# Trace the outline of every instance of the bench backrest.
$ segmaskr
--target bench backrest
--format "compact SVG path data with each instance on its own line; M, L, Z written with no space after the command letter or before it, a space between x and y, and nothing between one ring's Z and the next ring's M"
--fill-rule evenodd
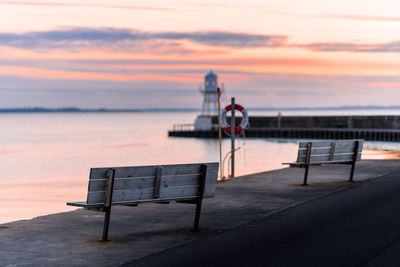
M110 169L114 169L114 181L112 199L113 204L151 201L156 199L163 200L171 200L196 198L198 195L201 176L206 164L204 197L215 195L218 172L218 163L200 163L198 164L162 165L146 166L119 167L103 168L91 168L89 180L89 184L87 200L87 204L103 204L105 200L107 177Z
M298 164L306 163L307 155L308 151L307 147L311 144L310 160L309 163L331 163L336 162L341 163L352 162L354 159L356 144L358 141L358 148L356 153L357 155L356 160L360 160L363 146L363 140L333 140L331 141L320 141L300 142L299 147L297 161Z

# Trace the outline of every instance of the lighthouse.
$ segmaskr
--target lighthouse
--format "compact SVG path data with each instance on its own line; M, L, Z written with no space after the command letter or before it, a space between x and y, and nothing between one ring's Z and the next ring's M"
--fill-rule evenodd
M218 115L218 95L217 91L218 85L218 77L214 72L210 71L209 73L205 75L204 80L204 86L199 90L203 96L203 101L202 105L201 114L196 118L195 123L195 130L210 130L214 128L218 127L217 122L213 123L212 118Z
M217 75L210 71L206 76L205 74L204 83L204 90L200 89L200 91L203 95L203 102L202 106L201 115L206 116L208 116L217 115L217 111L218 97L217 93L218 79Z

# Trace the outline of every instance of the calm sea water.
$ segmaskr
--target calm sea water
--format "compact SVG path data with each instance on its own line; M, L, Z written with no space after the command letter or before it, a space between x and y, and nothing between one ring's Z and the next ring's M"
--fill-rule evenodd
M16 114L0 114L0 160L1 164L0 177L0 223L23 219L28 219L36 216L75 209L64 204L68 201L80 201L86 199L86 195L89 171L91 167L123 166L202 162L219 161L218 140L186 138L168 138L167 131L174 124L193 122L198 113L172 113L38 113ZM236 156L236 175L240 175L282 168L281 163L295 160L297 152L297 140L285 141L247 138L238 140L236 146L240 147ZM390 111L331 111L283 112L283 115L322 115L367 114L371 115L384 114L400 114L400 110ZM365 147L373 149L400 151L400 145L396 143L368 142ZM386 157L382 153L367 151L363 157L375 158ZM223 156L230 150L230 140L223 140ZM249 115L276 115L275 112L257 112Z

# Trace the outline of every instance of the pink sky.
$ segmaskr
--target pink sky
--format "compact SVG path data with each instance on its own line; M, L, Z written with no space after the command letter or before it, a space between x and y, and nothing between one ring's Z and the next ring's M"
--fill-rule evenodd
M224 83L229 96L236 96L239 101L248 107L307 107L353 105L397 105L400 97L400 41L396 35L400 30L400 3L396 1L385 1L385 5L378 1L339 0L332 3L314 0L282 1L272 0L267 2L254 0L244 2L234 1L154 1L88 1L27 1L0 1L0 107L44 106L48 107L77 106L83 108L189 107L198 108L201 104L201 96L197 90L205 74L212 69Z

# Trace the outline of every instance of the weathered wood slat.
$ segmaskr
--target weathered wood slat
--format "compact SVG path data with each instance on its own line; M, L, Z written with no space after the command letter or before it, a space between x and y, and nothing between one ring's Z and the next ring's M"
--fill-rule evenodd
M362 147L363 141L364 140L360 140L356 139L358 140L334 140L335 144L336 142L336 147L343 147L351 145L354 147L354 143L355 141L359 141L359 143ZM320 147L324 147L328 148L331 146L331 142L333 141L309 141L313 143L312 147L315 148ZM302 148L306 148L308 142L300 142L299 145L299 149Z
M67 205L72 206L88 208L93 208L104 207L104 203L95 203L89 204L84 201L80 201L82 202L67 202ZM157 202L159 202L153 199L149 199L147 200L143 200L119 202L113 202L112 205L135 206L142 203ZM189 196L191 197L187 197L173 198L160 200L164 202L169 201L174 201L181 202L185 201L187 202L192 201L197 199L197 196ZM213 197L213 195L205 195L204 198L208 198ZM97 211L102 211L100 210L99 210Z
M338 149L347 149L354 148L355 144L356 143L349 143L347 146L342 144L343 145L333 145L335 146L335 150ZM314 143L316 144L319 142L315 142L314 140L312 149L315 150L319 150L330 149L331 147L332 146L314 147ZM362 147L363 144L361 142L359 145L359 149L360 151L360 146ZM299 150L306 150L306 148L299 148Z
M120 177L115 179L114 184L113 202L132 201L146 199L156 199L180 197L195 196L198 189L201 169L201 164L185 164L183 165L167 165L139 167L125 167L115 168L115 175ZM94 178L89 181L89 186L87 204L97 203L104 198L106 179L98 179ZM208 195L214 195L218 172L218 163L208 163L206 182L206 189L205 193ZM162 170L162 176L159 191L155 193L158 198L154 198L157 170ZM105 168L94 168L91 172L91 177L101 177L101 172L109 170ZM147 175L153 173L153 177ZM137 175L146 175L144 176L135 176Z
M67 202L66 204L70 206L81 207L85 207L89 206L86 201L81 201L77 202Z
M121 178L115 179L114 184L114 190L129 189L135 189L154 188L154 177L149 177L147 178ZM199 179L200 175L198 173L193 175L171 176L162 176L161 187L181 186L188 185L194 185L198 184ZM94 179L89 181L89 191L104 191L105 185L106 180L102 179L100 180ZM207 183L216 183L215 179L211 179L211 178L207 180Z
M154 191L153 188L146 188L148 189L132 190L114 190L112 199L114 205L114 202L132 202L142 200L154 200L153 195ZM199 185L195 186L184 186L176 187L160 188L160 197L158 200L179 198L186 197L197 197ZM105 192L101 191L96 192L88 192L88 196L87 201L88 204L103 203L104 201L104 196ZM205 195L210 196L215 195L216 191L216 184L207 184L205 190Z
M115 170L115 178L143 177L154 177L156 172L156 167L158 166L163 169L163 176L181 175L190 174L200 173L201 167L202 164L183 164L179 165L175 164L176 165L163 165L144 166L122 167L113 167ZM90 179L106 179L106 171L112 167L103 167L105 168L92 168L90 172ZM211 171L214 170L218 171L218 163L205 163Z
M333 156L333 160L330 160L330 156L329 154L325 155L315 155L310 157L310 163L326 163L338 161L345 162L352 162L353 160L353 154L349 154L337 154ZM303 156L297 159L299 160L295 163L301 164L305 164L306 162L306 156ZM359 153L357 159L358 160L362 159L361 158L361 153Z
M345 147L338 147L336 146L333 154L352 153L354 153L354 144L353 146ZM313 147L311 151L311 155L320 155L331 154L331 148L315 148ZM298 152L298 156L301 156L306 155L307 150L305 149L299 149ZM359 147L358 150L359 154L362 150L362 147Z

